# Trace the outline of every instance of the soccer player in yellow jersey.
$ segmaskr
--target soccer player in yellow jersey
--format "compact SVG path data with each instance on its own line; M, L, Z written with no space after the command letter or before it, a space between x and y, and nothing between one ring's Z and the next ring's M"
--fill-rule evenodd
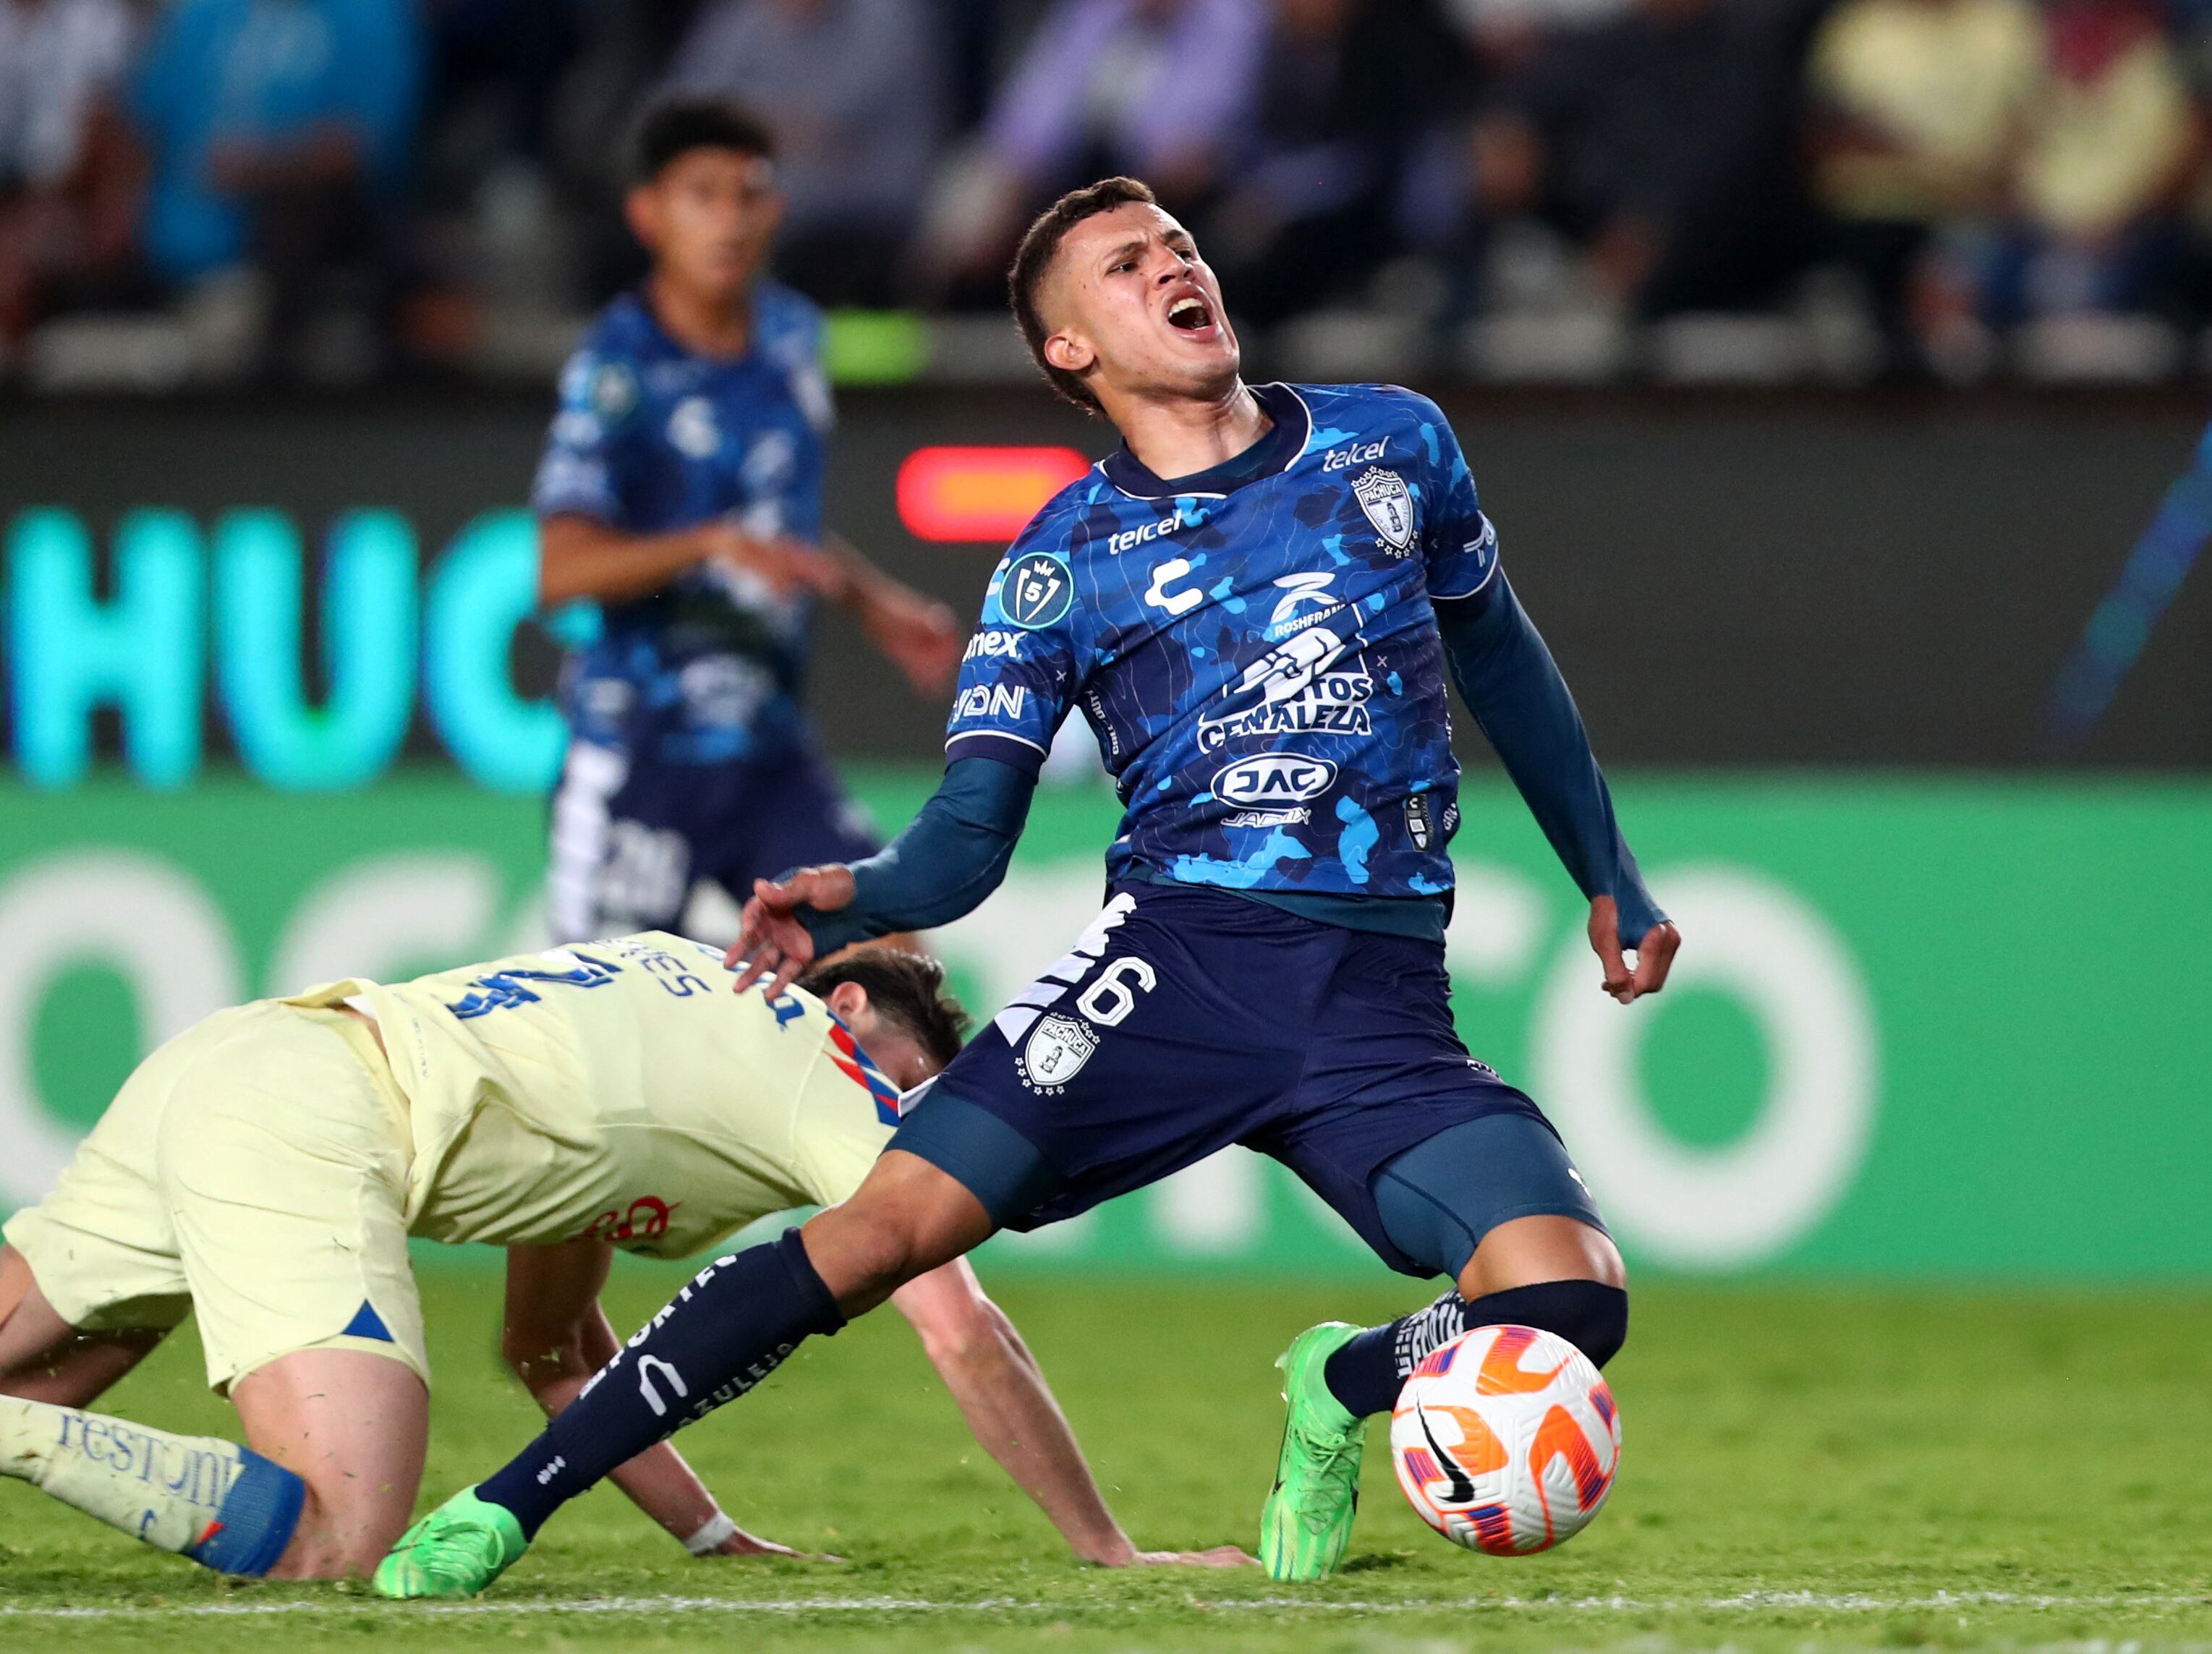
M665 1360L627 1366L597 1298L614 1251L689 1257L777 1209L842 1201L860 1184L898 1121L897 1098L950 1062L966 1021L933 961L890 949L863 950L817 968L779 997L734 993L718 951L650 931L386 985L354 979L219 1013L160 1048L132 1075L46 1201L8 1220L0 1253L0 1469L149 1542L224 1572L307 1578L368 1572L401 1534L415 1502L426 1449L429 1374L407 1239L502 1244L508 1249L503 1351L547 1413L559 1413L605 1367L678 1426L734 1391L700 1394ZM1139 1554L1114 1521L1033 1358L962 1262L915 1281L897 1299L979 1439L1089 1562L1237 1561L1241 1553ZM176 1435L83 1410L191 1312L198 1314L210 1383L236 1406L247 1444ZM695 1554L790 1554L739 1530L665 1440L615 1473L623 1491Z

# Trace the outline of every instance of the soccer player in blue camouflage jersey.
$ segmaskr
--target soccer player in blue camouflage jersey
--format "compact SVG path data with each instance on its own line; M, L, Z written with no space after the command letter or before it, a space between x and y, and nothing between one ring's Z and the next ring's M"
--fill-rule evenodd
M1300 1334L1281 1360L1289 1413L1260 1548L1276 1578L1313 1580L1340 1565L1352 1530L1365 1420L1391 1409L1406 1375L1436 1346L1472 1327L1511 1322L1559 1333L1602 1366L1626 1337L1625 1271L1589 1193L1536 1104L1468 1054L1453 1030L1443 947L1458 811L1445 683L1459 689L1583 894L1604 991L1624 1003L1662 987L1680 936L1644 887L1565 684L1509 585L1458 442L1434 403L1396 387L1246 385L1218 288L1188 235L1139 182L1115 179L1063 198L1030 229L1011 276L1016 319L1051 381L1115 423L1125 446L1042 509L993 575L955 702L944 785L885 853L757 885L732 956L773 992L817 955L871 935L943 923L977 905L1000 880L1054 731L1079 706L1127 806L1098 920L908 1106L890 1145L853 1198L744 1257L657 1324L521 1456L417 1530L416 1567L471 1589L512 1556L559 1505L668 1427L641 1406L624 1361L670 1361L713 1406L751 1387L805 1336L832 1334L905 1281L1006 1229L1062 1220L1239 1142L1286 1163L1396 1269L1453 1282L1431 1306L1372 1330L1329 1323Z
M690 893L706 880L742 896L755 878L808 862L866 857L878 845L821 754L799 703L813 606L823 598L845 604L921 693L941 692L957 663L959 639L951 612L908 590L823 532L823 449L833 412L820 358L823 321L809 300L759 276L781 209L768 130L739 108L709 100L664 104L645 121L628 218L654 260L646 284L609 306L568 365L532 495L542 525L541 599L550 606L583 597L601 605L604 633L568 662L562 697L574 736L553 809L549 914L557 942L679 925Z

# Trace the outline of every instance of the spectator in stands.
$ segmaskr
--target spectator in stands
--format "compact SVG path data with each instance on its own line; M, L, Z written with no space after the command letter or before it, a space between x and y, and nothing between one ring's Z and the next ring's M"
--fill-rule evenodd
M981 151L941 194L933 238L932 259L957 288L964 280L995 305L1006 253L1030 211L1067 187L1121 172L1145 178L1170 211L1195 215L1214 197L1254 115L1269 19L1267 0L1059 0L1033 34L987 118Z
M429 70L425 89L420 142L427 162L471 181L507 164L544 167L550 148L548 129L559 81L579 47L576 7L567 0L417 0L428 33Z
M1552 34L1616 21L1630 9L1633 0L1438 0L1440 18L1474 50L1483 64L1496 73L1524 70Z
M138 158L115 111L131 47L131 18L120 0L0 0L0 350L19 340L44 313L129 267L139 173Z
M1620 19L1551 37L1472 130L1472 163L1480 209L1492 218L1540 214L1578 243L1593 289L1625 309L1648 318L1686 310L1737 308L1766 303L1803 259L1804 221L1796 172L1794 106L1801 33L1789 9L1724 0L1640 0Z
M2174 237L2173 209L2200 154L2198 119L2162 16L2147 0L2047 0L2043 15L2043 75L2029 109L2013 181L2013 211L1985 247L1949 262L1951 269L1970 270L1982 319L1997 327L2033 317L2141 308Z
M1401 0L1273 0L1255 112L1218 204L1203 222L1204 245L1242 312L1263 326L1347 293L1390 249L1392 195L1407 148L1437 102L1433 82L1454 49L1428 9Z
M421 57L419 23L411 0L177 0L161 17L138 78L133 109L153 157L144 237L146 252L165 278L180 287L248 265L267 280L271 359L288 367L308 323L334 317L366 321L382 309L398 250L392 220L407 175ZM354 278L352 294L328 291L339 275Z
M897 297L897 269L925 192L944 124L945 63L925 0L714 0L702 13L671 66L667 89L674 94L726 96L761 112L776 131L778 179L787 203L777 260L778 275L823 304L885 305Z
M1915 366L1944 323L1937 313L1925 257L1943 225L1993 221L2004 212L2013 171L2041 76L2042 43L2038 14L2025 0L1843 0L1818 33L1809 64L1810 147L1815 197L1826 219L1832 255L1863 277L1898 367Z

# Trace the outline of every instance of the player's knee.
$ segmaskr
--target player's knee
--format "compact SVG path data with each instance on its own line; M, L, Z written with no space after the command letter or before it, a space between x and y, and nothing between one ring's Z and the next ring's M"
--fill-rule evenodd
M831 1209L805 1227L806 1256L829 1290L848 1314L876 1303L934 1263L924 1261L926 1242L909 1215L899 1210L862 1209L849 1205Z
M1629 1307L1627 1293L1622 1287L1593 1280L1565 1280L1518 1289L1516 1294L1529 1300L1524 1322L1566 1338L1582 1350L1595 1366L1602 1369L1625 1345L1628 1331Z

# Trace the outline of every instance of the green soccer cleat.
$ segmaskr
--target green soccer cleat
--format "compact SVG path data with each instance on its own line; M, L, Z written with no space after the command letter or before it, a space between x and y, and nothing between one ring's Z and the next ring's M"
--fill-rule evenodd
M1363 1329L1332 1321L1301 1333L1275 1364L1283 1372L1287 1413L1274 1487L1262 1510L1259 1553L1271 1578L1287 1581L1313 1581L1325 1578L1338 1567L1348 1546L1358 1501L1365 1421L1351 1415L1328 1390L1322 1373L1326 1360Z
M371 1586L377 1595L388 1598L465 1597L480 1594L526 1552L528 1543L514 1515L503 1506L479 1499L473 1487L463 1490L406 1531L374 1572Z

